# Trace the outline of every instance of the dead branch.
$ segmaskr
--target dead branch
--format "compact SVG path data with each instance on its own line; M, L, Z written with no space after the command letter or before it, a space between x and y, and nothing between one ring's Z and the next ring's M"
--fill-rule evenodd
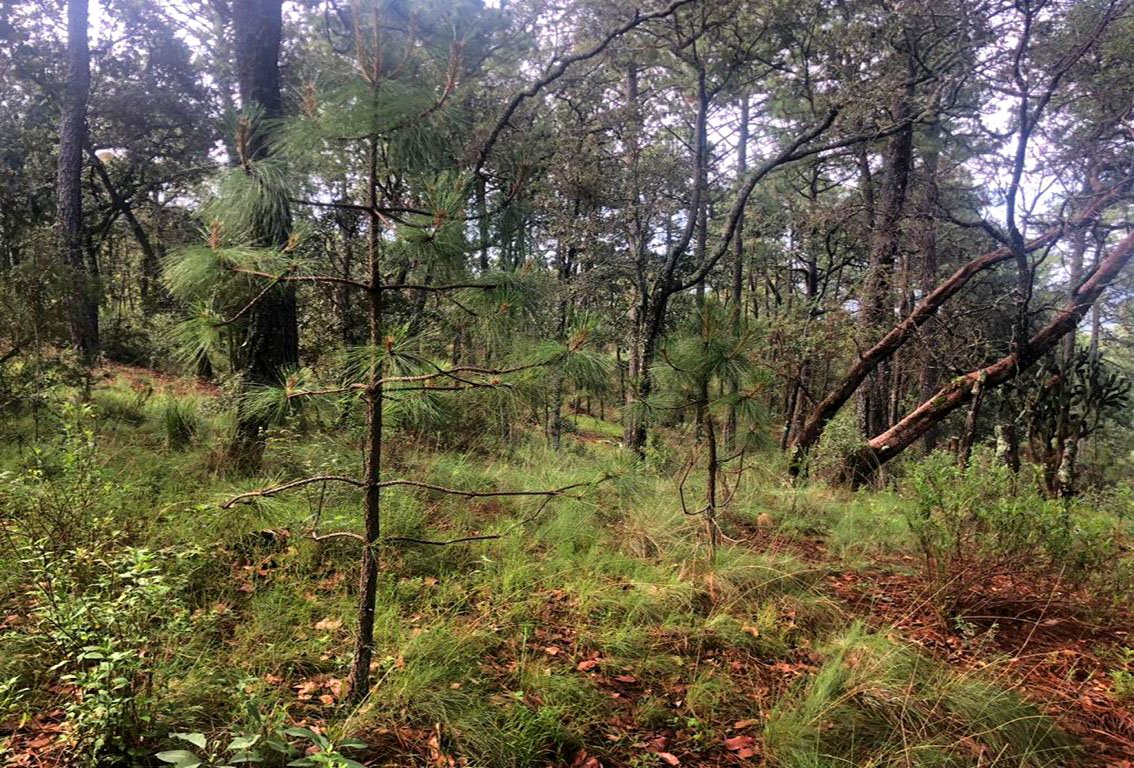
M366 486L362 481L347 476L331 475L321 475L301 479L278 485L242 493L232 497L219 505L223 509L228 509L239 503L248 503L253 499L271 497L286 491L321 482L339 482L358 487Z

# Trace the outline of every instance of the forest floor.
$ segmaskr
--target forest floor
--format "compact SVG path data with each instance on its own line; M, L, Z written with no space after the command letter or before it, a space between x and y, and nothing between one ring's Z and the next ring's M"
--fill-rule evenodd
M848 493L817 485L791 486L772 458L746 475L722 521L727 540L709 563L699 520L683 514L676 487L682 459L680 435L654 450L644 466L615 446L618 425L578 413L560 451L549 450L538 435L520 435L509 444L453 446L425 433L389 441L388 472L461 489L546 488L615 477L541 507L540 500L440 498L421 492L387 494L373 692L361 708L347 708L342 698L353 633L356 548L348 537L314 542L310 532L359 531L358 498L353 489L314 485L294 495L221 509L218 503L237 493L308 474L356 474L360 426L299 421L273 434L262 478L233 479L218 470L227 417L216 389L138 369L108 369L95 390L85 450L70 429L47 430L58 470L12 484L4 517L15 518L15 503L47 511L59 497L109 534L84 544L111 573L153 552L146 578L95 578L65 595L83 605L81 654L45 607L40 582L23 554L4 554L0 671L0 694L0 756L12 766L102 765L115 744L128 756L121 764L155 765L154 753L183 746L172 734L197 731L217 744L241 735L266 740L288 727L306 727L335 740L358 737L368 746L341 751L366 766L596 766L1075 765L1134 768L1134 623L1130 601L1001 575L972 583L947 611L907 525L909 501L892 492ZM0 421L0 469L10 481L32 464L31 416ZM115 684L93 681L90 647L131 653ZM174 447L168 433L171 407L196 414L192 440ZM498 539L449 547L392 541L499 534ZM35 423L74 418L50 407Z

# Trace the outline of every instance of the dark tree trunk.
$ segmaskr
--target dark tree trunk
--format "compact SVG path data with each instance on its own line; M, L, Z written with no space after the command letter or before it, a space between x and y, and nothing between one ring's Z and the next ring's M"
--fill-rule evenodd
M904 217L907 190L912 160L913 131L912 122L889 139L884 156L885 171L874 217L870 251L870 264L863 293L862 332L868 343L874 343L891 324L895 305L894 279L895 265L899 252L901 223ZM860 420L865 438L877 434L889 427L891 359L881 361L864 388L860 390ZM894 97L890 110L894 122L906 121L910 115L913 92L913 78L909 76L907 86Z
M365 537L360 568L357 611L358 629L348 683L350 700L357 705L365 698L370 688L370 665L374 649L374 630L381 527L381 512L382 412L384 366L381 357L384 342L380 228L379 220L371 215L368 231L367 250L369 274L369 337L372 356L366 393L367 431L364 466L364 515ZM369 152L368 205L373 211L379 205L378 182L378 138L371 138Z
M67 78L60 125L56 196L57 204L57 224L64 260L75 286L74 300L69 304L70 343L88 368L96 359L99 347L98 287L96 271L90 269L84 258L82 188L81 181L90 81L90 56L88 38L88 0L67 0L68 51Z
M995 429L996 437L996 454L997 460L1006 465L1014 475L1020 471L1019 443L1015 424L1006 423L997 425Z
M476 213L477 217L479 262L481 272L486 273L490 270L489 249L489 239L490 233L487 206L487 197L486 182L483 176L478 175L475 188L476 200Z
M717 519L718 503L717 493L718 489L719 465L715 420L705 408L702 414L702 419L705 426L708 449L707 480L705 516L706 536L710 562L715 561L715 556L719 545L720 533L719 524Z
M270 155L269 135L270 121L283 115L278 62L282 30L281 0L234 0L232 5L236 67L242 107L249 122L239 147L241 164L247 165ZM282 285L269 290L249 312L236 365L251 385L279 384L281 369L298 364L298 328L295 290L293 285ZM253 470L259 466L263 450L263 432L267 425L262 417L242 409L238 416L236 432L229 456L242 470ZM290 217L285 213L276 221L261 221L254 235L258 245L278 248L287 242L290 230Z
M559 285L556 307L556 323L555 338L561 342L566 342L570 295L569 288L572 275L578 255L578 248L573 240L566 244L559 244L556 268ZM548 427L552 445L556 451L560 448L563 423L562 410L562 402L565 390L565 377L561 367L557 366L554 375L553 400ZM581 201L576 197L572 203L572 214L576 219L581 215L582 207Z

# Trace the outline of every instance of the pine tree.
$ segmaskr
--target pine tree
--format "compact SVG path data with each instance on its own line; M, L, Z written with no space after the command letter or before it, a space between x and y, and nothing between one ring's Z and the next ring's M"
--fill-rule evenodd
M245 169L228 175L213 206L210 242L181 252L166 269L167 281L180 297L195 301L196 315L181 327L190 354L209 354L218 343L239 344L229 329L279 286L311 285L347 288L362 295L368 317L368 344L346 349L338 365L321 379L308 369L291 369L279 377L279 384L254 387L243 400L241 410L264 425L322 399L362 400L366 425L361 476L319 475L241 494L225 502L229 506L315 484L338 483L361 491L364 533L311 531L312 537L349 537L361 543L356 641L349 678L351 700L358 702L367 695L374 644L373 632L381 547L400 543L382 534L382 495L391 488L410 488L465 497L516 496L554 498L576 487L542 490L463 491L414 480L382 478L383 448L391 420L421 419L446 396L469 391L508 392L523 386L516 377L583 358L588 332L582 328L561 342L537 343L517 334L494 351L495 363L452 363L433 341L435 337L423 314L425 296L450 297L460 307L484 305L500 316L513 316L524 303L530 280L524 274L471 274L468 206L473 190L468 175L460 172L453 148L459 115L454 97L462 76L462 8L434 23L384 17L384 4L356 5L365 12L352 16L353 61L339 59L340 69L325 90L308 86L301 115L279 127L273 154L250 158ZM266 212L284 210L289 189L318 190L337 174L345 174L362 198L356 201L301 199L299 203L318 210L359 210L367 219L366 272L359 276L326 274L297 227L283 245L256 236L255 224ZM446 44L438 29L457 31ZM420 545L452 544L453 542L401 542Z
M636 417L644 422L657 422L681 416L692 416L693 429L699 429L693 450L688 458L679 489L685 514L701 516L704 522L705 539L710 558L714 556L720 540L719 512L730 502L743 474L745 456L754 449L768 446L766 412L762 402L769 379L766 370L757 365L763 338L756 327L735 317L731 311L714 300L705 300L680 331L664 339L659 349L659 362L651 372L657 387L651 397L638 402ZM689 473L704 453L705 503L692 512L685 504L684 485ZM735 432L727 436L720 428L735 418ZM727 473L735 464L734 485L728 488Z

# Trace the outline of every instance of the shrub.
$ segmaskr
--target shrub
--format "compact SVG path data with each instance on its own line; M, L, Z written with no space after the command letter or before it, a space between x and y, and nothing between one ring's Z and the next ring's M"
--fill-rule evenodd
M37 542L53 551L90 544L99 536L99 516L117 490L106 475L99 461L92 408L87 405L65 404L56 427L55 443L37 446L27 459L23 471L0 473L0 522L11 536L11 541L22 545Z
M138 758L144 751L143 744L157 729L157 693L164 689L157 679L163 649L174 647L188 637L191 617L178 600L184 578L170 566L193 556L128 547L113 553L83 549L57 553L28 544L22 563L30 586L25 596L30 620L18 638L4 637L5 645L23 646L53 672L68 694L62 706L69 725L65 735L77 765L109 765Z
M914 470L912 480L916 504L906 515L921 552L924 572L934 589L939 607L949 616L979 595L978 587L1006 577L1021 577L1033 585L1087 586L1115 575L1118 551L1109 521L1083 515L1065 501L1047 499L984 451L977 453L967 468L956 467L951 456L941 453L929 457Z

